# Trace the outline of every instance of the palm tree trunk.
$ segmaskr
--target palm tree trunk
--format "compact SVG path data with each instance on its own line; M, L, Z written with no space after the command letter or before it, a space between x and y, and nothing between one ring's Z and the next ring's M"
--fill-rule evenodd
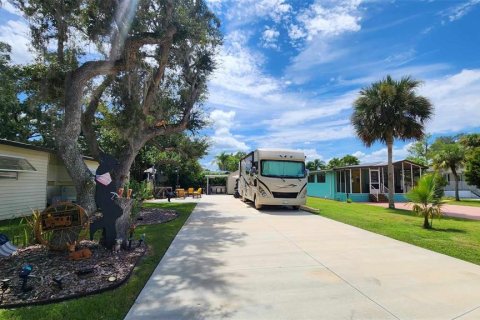
M430 229L430 227L431 227L429 222L428 215L426 214L424 214L424 222L423 227L426 229Z
M394 198L394 183L393 178L394 174L393 157L393 138L389 138L387 142L388 158L388 192L389 208L391 209L395 209Z
M455 201L460 201L459 194L459 178L458 173L457 173L455 168L453 167L452 166L451 170L454 176L455 182Z

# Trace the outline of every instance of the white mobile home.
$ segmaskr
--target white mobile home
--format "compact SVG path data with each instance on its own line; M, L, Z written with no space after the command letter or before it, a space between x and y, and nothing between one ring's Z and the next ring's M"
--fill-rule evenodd
M23 143L0 139L0 220L29 215L32 209L38 209L42 210L49 204L56 200L68 200L75 201L75 190L73 183L66 170L61 160L56 154L54 150L39 147ZM91 158L85 157L85 162L91 171L94 172L99 164Z

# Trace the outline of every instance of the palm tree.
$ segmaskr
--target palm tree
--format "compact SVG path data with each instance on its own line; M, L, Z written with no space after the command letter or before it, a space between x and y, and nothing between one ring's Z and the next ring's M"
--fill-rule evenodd
M229 159L231 155L225 152L225 151L223 152L222 152L215 157L217 165L218 165L220 171L226 171L228 160Z
M378 141L386 144L388 152L388 188L389 208L395 208L394 202L393 167L392 155L393 143L396 138L405 141L411 139L419 139L423 137L424 133L424 122L432 116L433 107L429 100L422 96L416 94L415 90L422 83L409 77L404 77L399 81L394 80L389 75L384 79L374 83L360 91L360 96L354 101L354 111L351 120L357 135L367 147Z
M460 144L455 142L451 143L436 142L434 149L433 164L434 168L439 169L450 169L454 177L455 183L455 200L460 202L459 193L459 176L457 171L463 164L465 160L465 148Z
M436 174L427 174L422 176L415 187L407 193L407 198L414 203L412 210L418 214L423 215L424 219L423 227L429 230L432 226L434 216L439 216L442 214L441 209L442 204L441 199L443 195L443 189L439 183L440 177ZM428 222L431 217L432 223Z
M312 171L316 170L325 169L326 165L325 162L319 159L315 159L315 160L307 162L306 167L308 170Z

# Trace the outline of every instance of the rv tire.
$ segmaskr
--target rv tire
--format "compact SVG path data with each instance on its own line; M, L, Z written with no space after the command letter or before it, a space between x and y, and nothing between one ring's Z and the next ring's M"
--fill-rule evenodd
M257 210L260 210L262 207L262 205L258 204L257 198L255 196L254 201L254 205Z
M292 209L295 210L299 210L300 208L300 206L292 206Z

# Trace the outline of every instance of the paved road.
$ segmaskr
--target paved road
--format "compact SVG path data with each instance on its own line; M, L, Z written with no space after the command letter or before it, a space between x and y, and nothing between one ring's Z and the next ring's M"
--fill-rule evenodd
M480 207L467 206L459 205L447 204L442 205L442 213L448 216L461 218L473 220L480 220ZM412 203L400 203L398 202L394 204L397 209L412 210ZM389 203L373 203L369 202L365 204L384 207L387 208Z
M259 212L231 196L205 196L200 202L170 247L125 319L296 319L480 319L480 266L475 265L416 247L302 211L297 212L285 209Z

